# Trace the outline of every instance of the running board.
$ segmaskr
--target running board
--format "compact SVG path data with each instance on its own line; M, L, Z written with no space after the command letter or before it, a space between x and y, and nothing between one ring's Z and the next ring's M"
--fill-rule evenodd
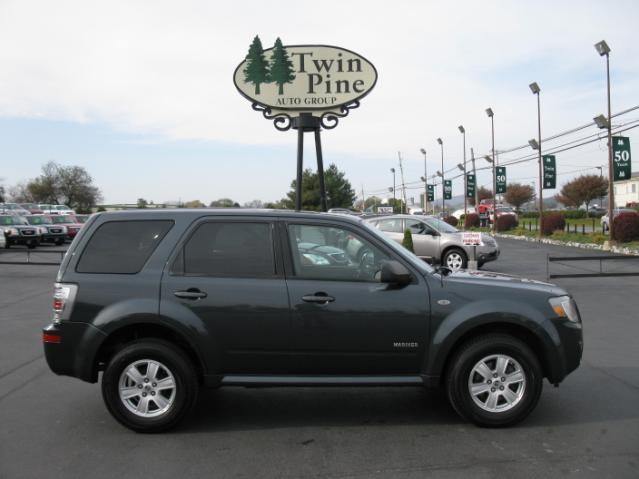
M423 386L424 382L421 376L397 376L298 376L250 375L227 375L222 378L221 385L246 386L256 387L279 386L388 386Z

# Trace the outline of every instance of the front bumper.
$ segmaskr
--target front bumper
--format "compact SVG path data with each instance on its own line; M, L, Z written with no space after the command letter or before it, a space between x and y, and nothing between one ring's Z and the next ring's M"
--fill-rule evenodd
M45 357L48 365L55 374L75 377L88 382L97 382L97 368L94 361L100 345L106 336L102 331L87 323L64 321L57 325L51 324L42 330Z
M549 380L553 383L558 383L564 378L578 367L582 358L584 345L583 340L583 330L581 322L577 323L565 319L552 319L560 339L559 349L560 363L557 368L550 367L551 373Z

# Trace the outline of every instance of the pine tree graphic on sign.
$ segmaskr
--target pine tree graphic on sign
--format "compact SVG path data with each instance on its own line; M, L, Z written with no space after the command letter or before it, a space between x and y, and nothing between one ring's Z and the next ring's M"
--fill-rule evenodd
M270 69L270 80L278 85L278 94L283 96L284 90L284 84L292 82L295 78L293 65L286 50L283 46L280 37L276 40L271 58Z
M267 61L265 60L262 44L258 36L256 35L249 49L246 59L247 65L243 71L246 83L253 83L255 86L255 94L260 95L260 85L263 83L270 83L271 79Z

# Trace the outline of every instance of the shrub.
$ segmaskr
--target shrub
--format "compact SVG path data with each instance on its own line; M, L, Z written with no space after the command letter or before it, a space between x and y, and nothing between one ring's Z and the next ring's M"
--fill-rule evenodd
M563 213L563 217L567 219L582 219L587 217L588 216L586 211L584 210L566 210L561 213Z
M411 230L407 228L404 232L404 237L402 242L402 246L409 250L409 251L414 253L414 250L412 236Z
M457 218L451 215L444 217L444 221L454 227L458 226L458 222Z
M550 213L543 216L542 228L542 232L544 236L548 236L552 235L553 231L564 230L566 223L564 217L559 213Z
M622 213L615 217L613 222L615 240L622 242L626 242L639 240L639 214L635 213Z
M515 216L511 215L497 215L496 231L507 231L512 229L518 226L518 222Z
M481 226L480 225L480 219L478 214L474 213L469 213L465 218L464 224L464 228L467 229L477 227Z

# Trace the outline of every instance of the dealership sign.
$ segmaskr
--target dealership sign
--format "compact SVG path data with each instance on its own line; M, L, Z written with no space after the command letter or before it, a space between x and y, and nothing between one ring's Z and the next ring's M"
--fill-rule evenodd
M612 138L613 152L613 175L614 181L619 181L626 180L631 178L631 162L630 139L629 137L617 136Z
M244 97L257 104L270 109L288 112L313 112L340 111L340 107L354 104L369 93L377 82L377 72L373 64L359 54L341 47L322 45L300 45L284 46L278 38L273 48L263 49L259 37L255 37L246 57L237 67L234 73L235 86Z

